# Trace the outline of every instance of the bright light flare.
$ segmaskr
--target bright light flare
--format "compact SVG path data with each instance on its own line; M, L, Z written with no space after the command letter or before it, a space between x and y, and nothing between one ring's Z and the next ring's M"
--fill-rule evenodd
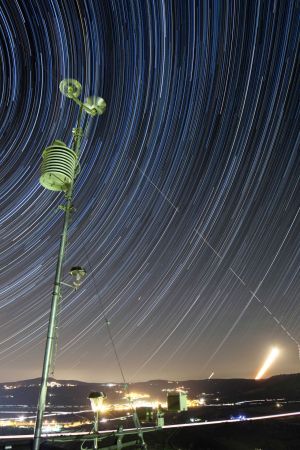
M257 380L261 379L263 376L273 363L275 361L279 354L279 350L277 347L273 347L270 351L270 352L265 361L263 365L257 374L255 378Z

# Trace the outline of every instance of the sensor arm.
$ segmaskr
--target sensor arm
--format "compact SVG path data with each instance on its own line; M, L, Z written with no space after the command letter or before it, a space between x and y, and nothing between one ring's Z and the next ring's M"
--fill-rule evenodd
M104 99L100 97L93 96L86 99L84 103L78 98L81 93L82 89L81 84L77 80L73 79L65 79L60 82L59 88L62 94L67 97L73 100L76 104L80 106L81 110L83 110L88 114L92 116L101 115L105 112L106 108L106 103Z

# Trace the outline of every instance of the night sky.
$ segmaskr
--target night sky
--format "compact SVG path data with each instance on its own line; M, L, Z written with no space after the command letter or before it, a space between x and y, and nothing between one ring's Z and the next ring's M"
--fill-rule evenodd
M82 99L95 94L107 101L107 113L89 120L81 151L81 172L76 182L73 213L62 280L70 282L69 269L79 264L89 273L77 293L63 286L55 377L91 381L122 381L104 317L110 321L110 331L127 380L208 378L213 371L215 377L254 377L270 348L276 344L281 352L268 374L299 372L300 312L299 249L300 101L299 77L300 1L112 0L3 0L0 6L0 268L0 382L40 377L63 214L63 194L43 189L39 182L42 151L57 138L70 145L79 107L59 92L59 82L67 77L79 80L83 87Z

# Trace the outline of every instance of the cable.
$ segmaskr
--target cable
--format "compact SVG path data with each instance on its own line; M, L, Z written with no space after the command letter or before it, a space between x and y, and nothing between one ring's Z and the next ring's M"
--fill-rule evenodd
M147 449L147 447L143 437L143 433L137 413L132 401L129 389L129 386L126 380L124 372L121 363L116 347L111 331L110 326L110 322L106 316L104 306L98 290L96 282L90 261L84 248L84 251L88 264L95 289L95 292L100 304L102 314L105 321L106 326L109 337L115 356L121 375L123 382L124 386L124 390L127 394L126 396L129 400L130 405L133 413L133 421L140 439L142 446L142 448Z

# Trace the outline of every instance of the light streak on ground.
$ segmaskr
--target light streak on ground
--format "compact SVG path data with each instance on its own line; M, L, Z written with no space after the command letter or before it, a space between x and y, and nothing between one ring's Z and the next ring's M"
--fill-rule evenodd
M191 423L183 424L167 425L163 427L163 429L172 428L178 428L194 426L211 425L221 424L226 423L234 423L239 422L264 420L281 418L286 417L300 415L300 412L294 412L292 413L277 414L273 415L259 416L251 417L243 419L227 419L214 421L204 422Z
M275 347L274 347L270 350L269 354L264 362L263 366L261 368L257 374L255 378L255 380L257 380L261 379L266 372L270 367L274 361L275 361L279 354L279 349Z
M251 417L243 419L228 419L212 421L192 423L186 423L170 425L166 425L162 427L156 427L157 431L162 429L177 428L181 428L197 426L215 425L227 423L246 422L262 420L277 419L283 418L287 417L300 416L300 411L296 412L286 413L273 415L259 416ZM69 433L56 433L42 434L42 438L59 438L73 436L94 436L89 432L73 432ZM10 435L0 436L0 440L11 439L17 440L22 439L28 439L33 438L34 434L28 434L24 435ZM116 433L115 429L110 430L102 430L97 433L100 434ZM123 430L125 433L134 431L137 428L128 428ZM149 431L153 430L153 427L144 427L140 429L144 431Z

